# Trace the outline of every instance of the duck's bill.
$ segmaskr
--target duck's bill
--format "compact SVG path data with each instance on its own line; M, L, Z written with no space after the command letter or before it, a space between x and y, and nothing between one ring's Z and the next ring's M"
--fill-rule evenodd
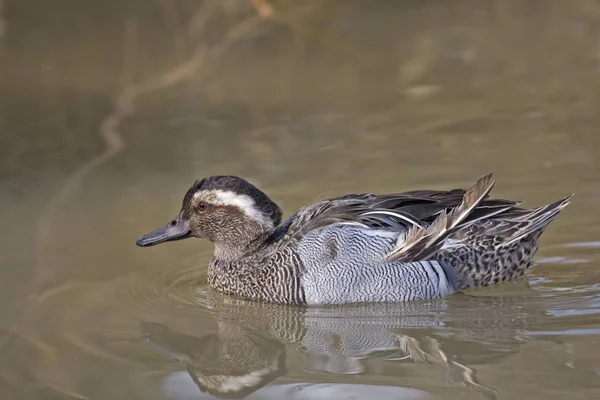
M137 245L141 247L146 247L156 245L164 242L181 240L192 236L187 221L183 220L181 213L172 221L164 226L153 231L139 238L136 242Z

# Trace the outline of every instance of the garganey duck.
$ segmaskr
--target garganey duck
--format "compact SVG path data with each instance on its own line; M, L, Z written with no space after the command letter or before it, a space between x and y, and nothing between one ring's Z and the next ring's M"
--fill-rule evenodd
M209 239L214 245L214 254L208 266L208 283L213 289L247 299L299 305L314 305L371 302L400 302L438 298L471 288L482 287L519 278L532 265L540 235L569 202L569 196L551 204L532 209L519 208L519 201L491 199L489 194L495 183L489 173L465 190L420 190L390 194L352 194L321 201L301 209L282 223L282 209L263 192L244 179L234 176L211 176L195 182L184 196L180 213L168 224L137 239L137 245L143 247L192 237Z

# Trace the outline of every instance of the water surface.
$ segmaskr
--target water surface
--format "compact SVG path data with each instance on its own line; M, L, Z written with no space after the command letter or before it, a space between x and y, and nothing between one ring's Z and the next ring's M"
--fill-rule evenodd
M219 397L314 399L344 398L463 399L586 399L600 396L600 186L597 175L600 168L600 8L592 1L413 1L381 3L358 1L213 1L61 1L5 0L0 8L0 224L0 397L10 399L199 399ZM520 199L532 207L575 193L573 201L544 234L535 267L520 281L428 302L305 309L248 302L214 293L205 286L206 266L212 251L210 243L192 240L145 249L135 247L136 237L168 221L179 209L181 198L193 180L212 174L236 174L253 181L290 214L300 207L325 197L354 192L466 187L486 172L495 172L497 197Z

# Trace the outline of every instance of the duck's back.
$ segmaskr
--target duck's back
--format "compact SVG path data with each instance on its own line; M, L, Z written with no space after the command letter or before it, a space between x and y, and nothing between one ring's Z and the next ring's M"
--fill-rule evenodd
M436 261L406 262L389 262L383 261L385 257L395 246L399 232L364 228L349 225L335 224L309 232L298 245L298 252L304 268L301 281L307 304L336 304L362 302L394 302L438 298L454 292L455 282L455 274L452 269Z

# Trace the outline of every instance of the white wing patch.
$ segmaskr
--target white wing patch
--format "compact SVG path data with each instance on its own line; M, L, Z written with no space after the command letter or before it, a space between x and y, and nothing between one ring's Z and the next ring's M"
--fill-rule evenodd
M250 196L236 193L232 191L214 190L210 190L212 191L196 193L195 197L200 197L207 198L211 204L219 206L234 206L241 210L245 214L262 225L272 226L272 220L257 208L254 200Z

